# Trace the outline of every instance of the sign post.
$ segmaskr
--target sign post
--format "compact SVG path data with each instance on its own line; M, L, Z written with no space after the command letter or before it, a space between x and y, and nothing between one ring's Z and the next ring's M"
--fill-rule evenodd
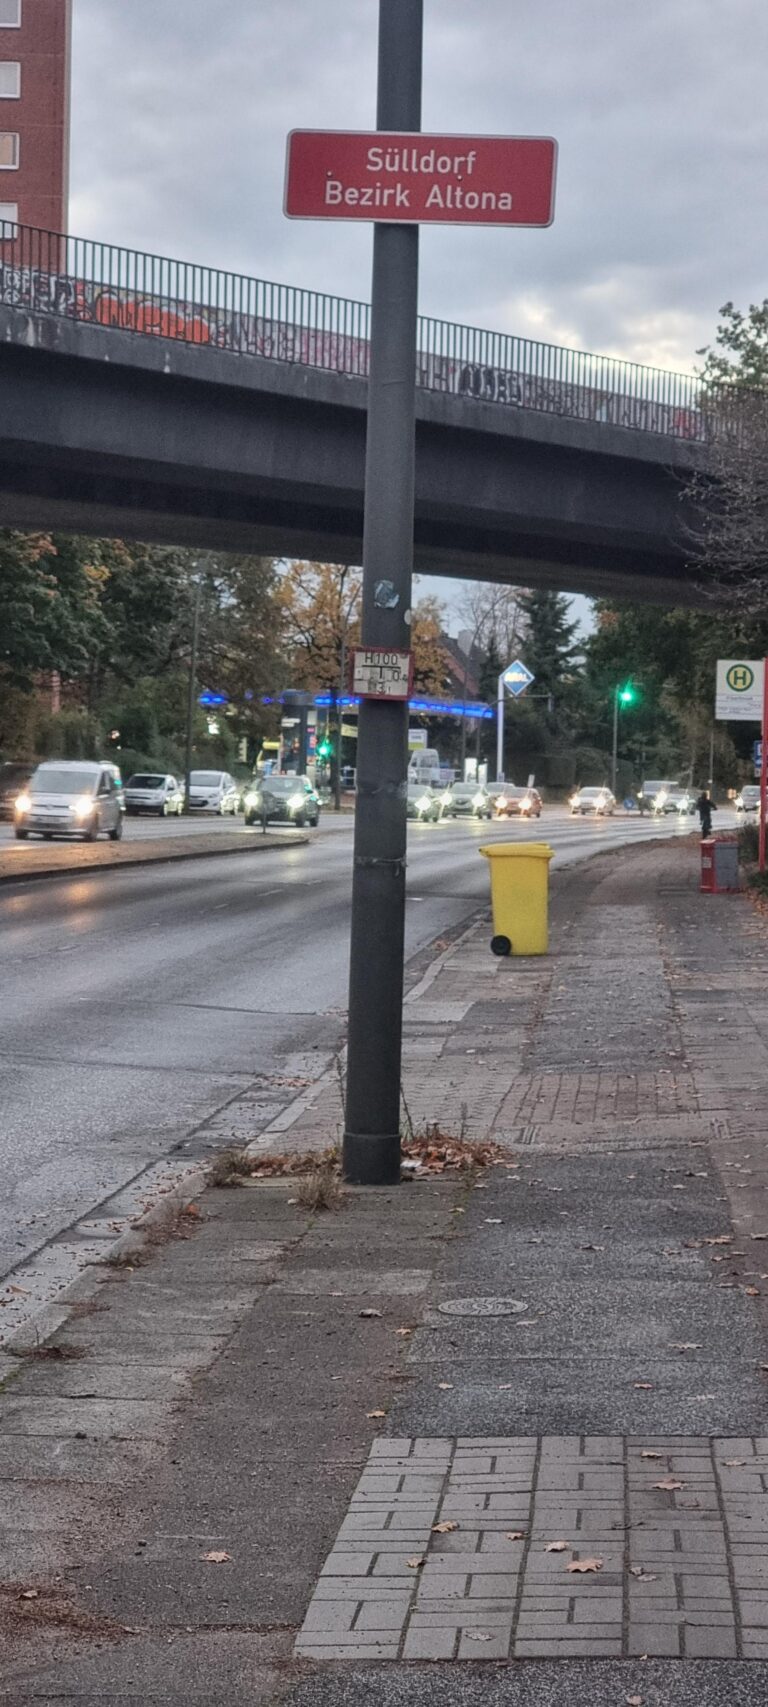
M508 690L516 698L520 697L536 679L523 662L518 659L509 664L498 678L497 705L497 742L496 781L502 781L504 777L505 695Z
M424 0L379 0L377 130L372 133L293 131L288 140L284 209L287 217L374 221L364 513L362 642L354 666L361 671L352 903L347 1075L343 1170L349 1182L390 1185L400 1175L400 1112L408 739L408 695L400 691L409 665L414 517L418 260L420 223L544 227L552 222L557 147L551 138L426 136L420 131ZM523 692L531 677L515 688L508 670L506 687Z
M759 838L759 870L762 874L766 868L766 816L767 788L766 779L767 769L765 758L768 748L768 658L763 664L763 680L761 746L760 785Z
M360 699L352 900L347 1073L343 1165L345 1179L360 1184L390 1184L399 1180L402 1015L406 860L406 791L409 709L406 697ZM415 390L419 226L377 223L374 229L369 388L364 503L362 650L381 647L394 654L410 653L415 461ZM421 120L423 0L380 0L377 119L378 130L418 131Z
M765 755L768 736L768 660L717 660L716 671L716 720L760 721L762 742L761 753ZM766 870L766 766L761 762L760 782L759 840L758 851L760 873Z

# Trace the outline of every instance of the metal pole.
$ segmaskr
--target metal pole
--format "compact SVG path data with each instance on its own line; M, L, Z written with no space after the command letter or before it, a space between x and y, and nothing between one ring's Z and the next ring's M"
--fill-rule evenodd
M505 686L503 672L498 678L497 697L497 744L496 767L496 781L501 782L504 777L504 732L505 710Z
M192 765L192 754L197 685L197 661L200 611L202 588L202 577L198 574L196 578L195 587L190 665L188 690L185 750L185 798L184 809L187 814L190 810L190 776Z
M762 727L761 731L762 743L760 781L759 848L759 872L764 873L766 865L766 814L768 739L768 658L764 663Z
M611 792L615 795L616 790L617 770L618 730L619 688L617 684L614 690L613 717L612 762L612 773Z
M400 1108L406 845L406 802L408 703L364 700L360 703L352 903L347 1075L343 1167L346 1179L361 1184L391 1184L400 1178ZM409 649L414 515L415 376L418 293L419 227L393 224L374 227L371 327L364 517L362 643L400 650ZM421 125L423 0L380 0L377 127L385 131L417 131ZM377 599L377 587L386 580L398 595L394 603L390 588Z
M714 769L714 748L715 732L713 726L710 737L709 750L709 768L708 785L711 790L713 787L714 779L713 775ZM693 773L691 773L690 786L693 787Z

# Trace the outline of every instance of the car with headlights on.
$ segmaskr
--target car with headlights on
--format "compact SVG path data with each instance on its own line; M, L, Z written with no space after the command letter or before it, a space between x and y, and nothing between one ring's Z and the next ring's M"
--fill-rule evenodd
M749 785L743 786L734 803L737 814L746 814L752 812L759 812L760 804L760 785Z
M427 785L418 783L407 784L406 813L407 818L423 822L437 822L443 814L443 808L441 795L432 791Z
M615 811L616 800L611 790L606 787L588 787L577 790L569 802L571 815L590 815L599 816L610 815Z
M95 762L55 760L40 764L31 777L28 789L17 796L14 809L16 839L26 839L31 833L50 839L56 835L76 836L91 842L104 831L115 842L123 835L123 816L121 796L114 777L112 766Z
M500 792L495 797L495 811L497 818L517 816L528 818L540 818L542 807L541 796L534 787L526 787L504 784Z
M126 813L130 815L149 813L163 817L182 814L184 802L183 790L175 777L168 773L145 772L132 775L125 785L123 793Z
M467 817L474 817L478 819L490 819L492 815L492 804L491 799L485 787L474 783L456 783L442 793L440 800L443 816L448 818Z
M0 765L0 819L13 820L15 800L18 794L28 789L29 781L35 769L34 763L22 761L6 761Z
M246 826L258 822L265 824L272 822L293 824L296 828L317 827L320 813L320 798L310 780L307 776L277 774L255 779L245 793L243 803Z
M234 780L229 773L213 770L194 770L190 772L189 785L189 805L191 810L210 811L219 815L236 814L238 810L239 794Z
M695 811L695 803L694 799L688 790L677 786L663 787L654 798L652 804L653 816L662 816L676 814L682 816L687 815Z

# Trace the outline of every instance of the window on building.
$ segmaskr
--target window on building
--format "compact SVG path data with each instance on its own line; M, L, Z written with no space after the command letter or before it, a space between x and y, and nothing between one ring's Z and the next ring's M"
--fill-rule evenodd
M17 62L0 62L0 99L19 99L21 87L21 65Z
M19 165L19 133L0 131L0 170L17 170Z
M18 229L18 204L0 202L0 238L7 239L11 236L16 236ZM9 225L13 227L12 231L7 230Z
M0 0L0 28L17 28L21 26L21 10L22 0Z

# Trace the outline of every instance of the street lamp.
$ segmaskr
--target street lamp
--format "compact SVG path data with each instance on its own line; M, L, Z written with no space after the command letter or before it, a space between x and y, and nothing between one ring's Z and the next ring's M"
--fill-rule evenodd
M631 681L623 685L617 683L613 695L613 727L612 750L612 772L611 791L615 796L617 780L618 730L619 711L620 705L625 706L633 704L636 698L636 692Z

